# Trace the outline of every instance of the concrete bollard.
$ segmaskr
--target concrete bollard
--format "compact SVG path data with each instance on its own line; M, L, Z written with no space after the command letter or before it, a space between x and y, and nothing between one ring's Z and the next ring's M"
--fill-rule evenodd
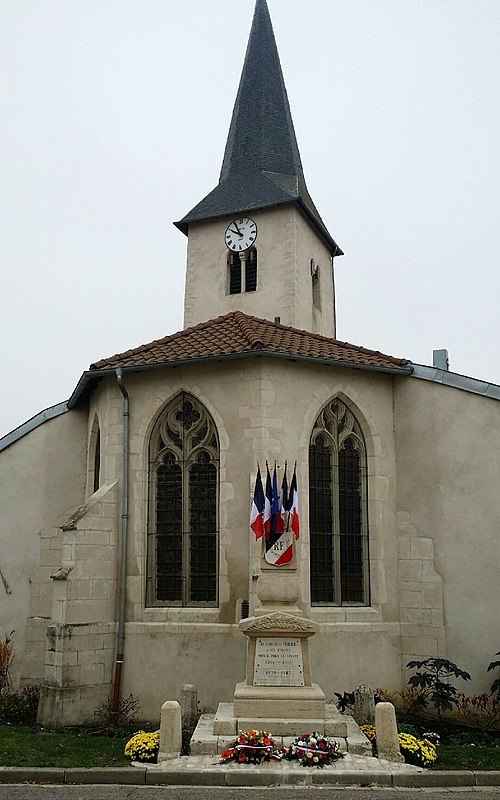
M186 684L181 688L180 695L180 700L182 723L183 728L195 727L198 717L198 705L197 690L195 686L191 684Z
M175 758L180 756L182 744L181 719L181 709L178 701L166 701L162 706L161 710L160 731L160 744L158 756L158 763L170 759Z
M373 725L375 720L375 711L374 692L372 688L364 685L359 685L354 691L354 704L353 717L358 725Z
M197 690L195 686L191 684L186 684L181 688L180 695L181 718L182 730L182 751L184 754L188 752L190 740L196 726L198 719L198 703Z
M379 759L396 762L403 762L404 758L400 752L395 711L393 704L386 702L380 702L375 707L375 719L377 750L377 754Z

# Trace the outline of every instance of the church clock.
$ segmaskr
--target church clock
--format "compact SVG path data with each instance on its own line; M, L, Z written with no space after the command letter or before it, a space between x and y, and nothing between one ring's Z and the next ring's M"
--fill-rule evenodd
M242 217L234 220L227 227L225 233L225 241L227 248L233 251L241 252L249 248L255 242L257 235L257 227L255 222L249 217Z

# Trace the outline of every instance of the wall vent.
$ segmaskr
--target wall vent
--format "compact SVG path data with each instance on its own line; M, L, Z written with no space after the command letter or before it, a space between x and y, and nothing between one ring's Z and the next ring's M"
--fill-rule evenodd
M249 600L247 599L243 599L242 601L241 599L240 614L240 619L245 619L249 617Z

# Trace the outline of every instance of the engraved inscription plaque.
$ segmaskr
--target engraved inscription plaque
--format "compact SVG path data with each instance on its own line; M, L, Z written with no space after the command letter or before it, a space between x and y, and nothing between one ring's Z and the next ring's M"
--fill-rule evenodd
M297 637L258 637L256 641L254 675L253 684L259 686L304 686L304 679L301 640Z

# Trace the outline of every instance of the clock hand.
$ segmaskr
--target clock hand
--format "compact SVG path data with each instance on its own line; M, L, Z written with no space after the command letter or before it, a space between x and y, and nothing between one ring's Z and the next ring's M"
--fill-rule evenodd
M243 235L240 230L236 222L231 223L233 224L236 229L237 234L241 237L243 236Z

